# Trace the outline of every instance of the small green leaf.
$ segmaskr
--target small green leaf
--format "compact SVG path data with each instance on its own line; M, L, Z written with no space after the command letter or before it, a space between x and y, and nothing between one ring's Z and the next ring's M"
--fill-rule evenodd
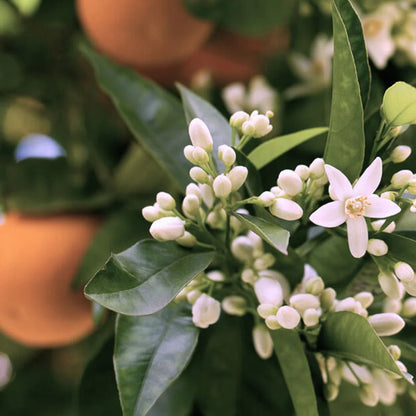
M145 416L157 400L163 393L182 372L189 361L197 344L199 331L193 323L189 309L177 304L168 307L151 316L133 317L119 315L116 324L116 337L114 355L114 362L117 382L124 416Z
M166 170L171 176L173 180L183 190L189 182L188 172L190 165L184 156L182 150L189 142L187 127L184 119L181 105L178 99L155 84L141 77L134 71L117 65L97 53L83 44L82 50L93 66L95 70L98 82L111 98L123 119L134 135L149 151L152 155Z
M257 169L261 169L269 163L293 148L315 137L328 131L328 128L324 127L317 127L304 130L294 133L277 137L263 143L256 147L248 156L248 157Z
M325 162L339 169L353 182L359 175L363 164L365 143L364 126L364 113L362 99L362 94L365 95L365 91L361 89L359 76L363 71L357 70L359 50L364 47L364 43L356 40L362 35L360 26L353 26L356 19L351 16L355 13L349 0L332 0L334 43L333 79L332 100L329 132L324 156ZM365 61L362 65L368 65Z
M396 83L386 90L383 99L382 112L387 123L390 127L399 126L407 124L413 124L416 120L416 88L404 82L401 81Z
M316 397L309 366L305 352L304 346L297 332L293 330L279 329L280 330L270 331L274 344L274 348L288 388L297 416L319 416Z
M391 372L400 376L402 375L393 358L380 338L376 333L366 318L351 312L337 312L328 315L327 320L323 322L318 341L318 349L325 354L361 364L377 367Z
M232 213L238 219L250 230L254 232L262 238L266 242L276 249L284 254L287 254L287 249L289 242L290 233L275 222L270 222L259 217L244 214Z
M178 88L180 92L187 122L190 123L193 118L200 118L207 125L212 136L214 144L212 155L215 160L218 167L222 167L223 172L223 163L217 158L217 150L219 146L224 144L230 146L231 146L232 131L229 123L219 111L209 103L179 83Z
M178 294L180 290L201 272L206 269L212 261L214 256L214 252L201 252L185 249L173 242L162 243L154 240L145 240L138 243L121 253L112 255L103 269L99 271L87 285L85 289L86 296L107 308L126 315L146 315L154 313L163 308Z
M387 243L389 249L388 254L398 260L408 263L416 270L416 240L412 239L396 233L379 233L374 236L383 240Z

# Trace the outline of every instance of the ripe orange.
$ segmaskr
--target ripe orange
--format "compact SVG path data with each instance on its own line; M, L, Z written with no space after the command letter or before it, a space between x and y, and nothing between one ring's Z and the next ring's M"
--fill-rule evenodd
M28 346L37 347L56 347L72 343L87 335L94 327L91 312L91 303L86 299L81 291L72 291L70 285L79 264L100 223L98 219L90 216L60 215L44 217L35 217L25 216L15 213L8 213L4 225L0 226L0 330L13 339Z
M82 25L87 34L97 48L119 63L139 67L157 67L174 64L184 60L202 45L213 31L213 24L193 17L183 8L182 0L77 0L77 12Z

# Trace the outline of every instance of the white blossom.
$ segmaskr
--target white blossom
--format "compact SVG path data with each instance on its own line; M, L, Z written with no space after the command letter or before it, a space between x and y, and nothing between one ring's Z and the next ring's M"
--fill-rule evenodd
M201 294L193 305L192 310L192 319L194 324L198 327L203 328L207 328L208 326L217 322L220 316L221 310L221 306L219 302L215 299L211 297L206 294Z

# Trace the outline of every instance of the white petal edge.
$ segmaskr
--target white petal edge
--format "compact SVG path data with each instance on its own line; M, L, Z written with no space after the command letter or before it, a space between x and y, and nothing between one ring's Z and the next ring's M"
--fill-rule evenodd
M379 185L382 177L382 162L381 158L377 157L368 167L363 173L354 186L353 191L354 195L359 196L364 196L373 194Z
M348 243L350 251L353 257L358 258L363 257L366 252L366 250L368 243L368 231L366 222L364 217L359 217L355 219L348 219L347 222Z
M334 201L324 205L310 215L310 221L317 225L329 228L336 227L342 224L346 221L345 209L344 202L338 201Z
M384 218L400 213L401 209L397 204L390 200L383 198L379 197L376 195L371 195L368 199L368 201L371 205L366 206L365 215L366 217L375 218Z
M352 186L350 182L346 176L339 170L330 165L325 165L325 170L330 184L332 189L331 193L339 200L344 200L352 195Z

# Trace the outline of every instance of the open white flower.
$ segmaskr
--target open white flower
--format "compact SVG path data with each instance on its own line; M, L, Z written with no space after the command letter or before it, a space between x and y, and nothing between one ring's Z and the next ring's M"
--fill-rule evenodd
M385 218L396 214L400 211L400 207L396 204L388 199L382 198L374 194L381 180L382 174L382 159L376 158L353 186L347 178L342 172L330 165L325 165L325 170L327 174L331 190L331 198L335 200L324 205L317 210L310 216L310 220L314 223L321 226L330 228L338 226L346 222L347 226L348 240L349 248L352 255L357 258L364 256L368 242L368 231L365 217L376 218Z

